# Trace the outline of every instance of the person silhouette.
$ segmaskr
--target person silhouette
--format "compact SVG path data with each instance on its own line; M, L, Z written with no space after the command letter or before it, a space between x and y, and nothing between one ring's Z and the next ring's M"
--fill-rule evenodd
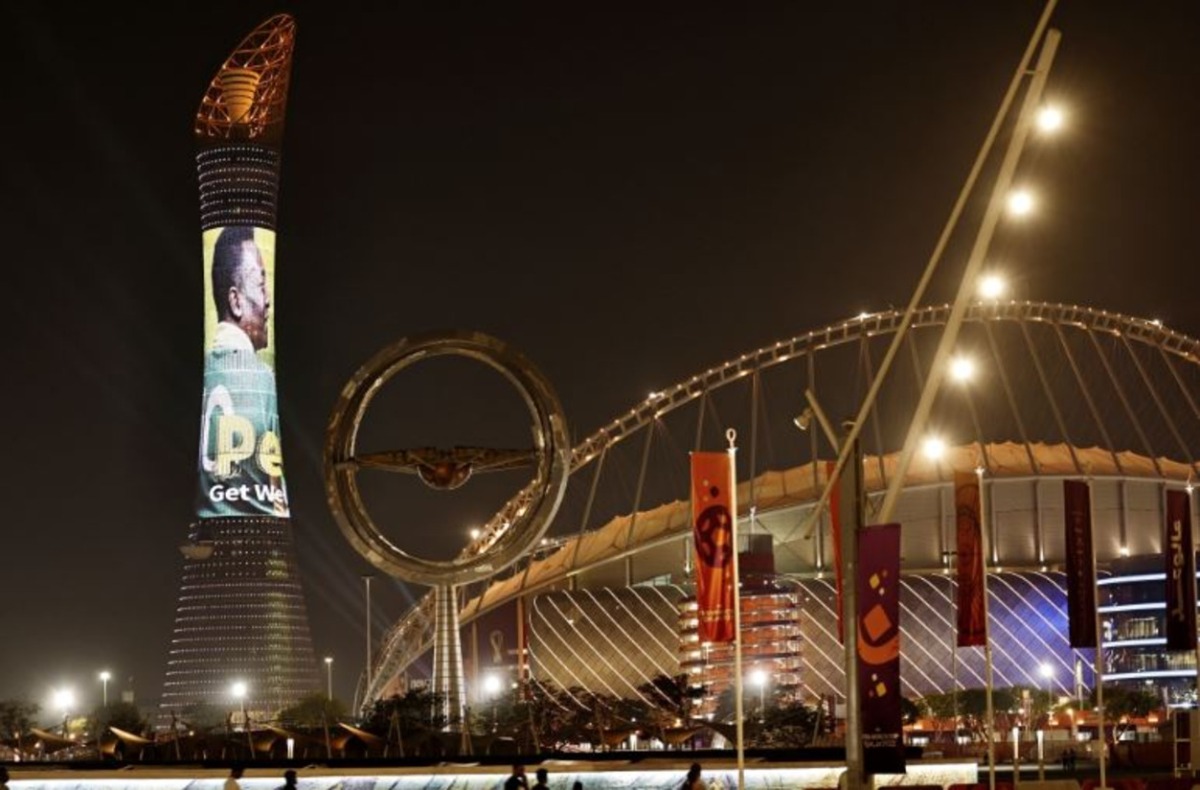
M230 773L223 785L223 790L241 790L240 780L244 772L244 768L238 764L233 764L230 769Z

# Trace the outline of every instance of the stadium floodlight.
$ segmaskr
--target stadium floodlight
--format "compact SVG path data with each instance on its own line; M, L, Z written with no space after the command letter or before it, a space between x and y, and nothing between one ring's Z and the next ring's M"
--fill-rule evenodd
M1007 289L1007 284L1003 277L995 273L985 275L980 279L978 290L979 294L983 299L992 300L997 299L1004 294Z
M1045 105L1038 113L1036 117L1036 123L1040 131L1044 133L1056 133L1062 128L1065 118L1063 111L1057 105Z
M957 382L964 383L970 381L975 376L975 365L974 360L969 357L963 356L957 356L951 359L949 370L950 375L953 380Z
M1009 194L1007 200L1007 207L1010 214L1016 217L1023 217L1029 215L1035 209L1035 201L1034 197L1028 190L1022 189L1018 189Z

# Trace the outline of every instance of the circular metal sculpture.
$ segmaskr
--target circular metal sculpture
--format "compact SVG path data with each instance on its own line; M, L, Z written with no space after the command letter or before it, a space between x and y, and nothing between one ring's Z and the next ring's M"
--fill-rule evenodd
M336 404L326 433L325 476L328 504L344 536L371 564L395 577L436 587L448 587L475 581L511 565L538 542L547 529L564 495L570 460L570 444L562 409L549 383L525 357L493 337L475 332L452 332L402 339L373 356L349 381ZM422 448L360 454L356 452L357 435L364 415L377 391L395 374L414 363L440 356L462 356L483 362L503 375L519 391L532 417L534 447L527 450L457 447L452 449ZM522 492L526 502L513 519L474 543L469 550L450 560L431 560L407 553L385 537L369 515L361 498L356 476L360 468L417 474L431 487L447 490L461 487L473 473L515 468L527 464L535 466L535 478Z

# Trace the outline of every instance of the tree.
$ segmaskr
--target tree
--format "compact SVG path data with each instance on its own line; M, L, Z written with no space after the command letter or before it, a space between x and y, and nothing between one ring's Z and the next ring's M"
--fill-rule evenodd
M423 745L429 740L429 734L441 730L447 721L441 712L442 695L423 689L410 689L407 693L376 701L362 724L365 729L388 740L394 747L397 733L404 746L406 755L421 754Z
M1113 740L1120 740L1121 729L1130 726L1129 720L1133 718L1144 718L1161 705L1157 696L1143 688L1128 688L1114 685L1105 688L1104 695L1105 716L1108 721L1113 723ZM1095 703L1093 690L1092 703Z
M933 721L935 735L940 736L946 722L953 722L956 713L961 714L961 694L945 693L938 693L924 696L919 700L918 707L926 711Z
M102 735L111 726L133 734L142 735L147 729L148 722L136 705L126 702L114 702L109 705L100 707L94 710L89 718L89 723L94 732Z
M179 713L178 717L180 726L198 733L206 733L224 726L227 720L227 711L221 707L208 703L197 702L185 706Z
M329 699L323 692L313 692L302 697L293 705L283 710L279 715L280 722L285 727L308 728L318 728L335 724L340 720L346 718L346 710L344 705L336 699Z
M762 722L756 741L756 745L768 748L796 748L807 746L811 741L814 733L817 717L817 710L798 701L773 699L763 713Z
M40 705L22 700L11 699L0 701L0 738L16 740L33 726L40 711Z
M986 690L979 688L962 689L958 694L959 715L963 718L963 725L975 741L986 740ZM994 719L992 723L995 731L1004 732L1020 720L1020 699L1019 689L993 689Z
M910 726L925 715L925 706L919 701L915 701L905 697L900 698L902 723Z

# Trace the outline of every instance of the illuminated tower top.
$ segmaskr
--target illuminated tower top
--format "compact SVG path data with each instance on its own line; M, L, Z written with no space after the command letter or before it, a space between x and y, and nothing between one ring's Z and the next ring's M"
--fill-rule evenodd
M249 34L223 63L206 90L195 118L195 132L199 150L197 157L200 193L201 229L247 226L276 230L281 145L296 30L295 19L284 13L269 18Z
M195 119L195 134L202 147L233 140L247 140L259 143L277 150L282 136L296 31L295 19L287 14L279 14L268 19L252 31L226 59L210 84L202 100Z

